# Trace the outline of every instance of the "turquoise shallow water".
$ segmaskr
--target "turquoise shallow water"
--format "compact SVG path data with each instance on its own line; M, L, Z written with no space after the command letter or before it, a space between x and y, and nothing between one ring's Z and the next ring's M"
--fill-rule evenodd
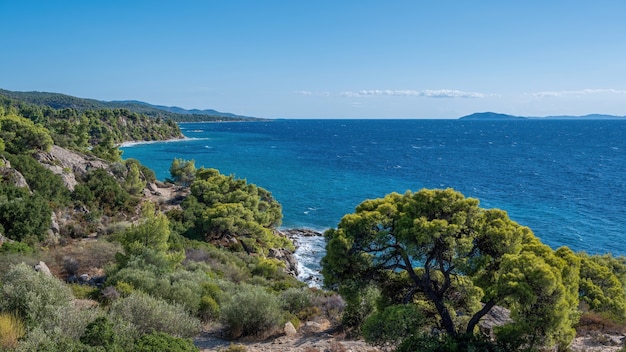
M505 209L511 218L529 227L546 243L555 248L563 245L593 253L626 254L626 121L497 121L429 120L277 120L264 122L182 124L181 129L190 140L125 146L123 158L135 158L156 171L159 180L168 177L169 166L174 158L194 159L197 166L211 167L247 180L271 191L283 206L283 227L307 227L320 230L336 226L343 215L352 211L364 199L381 197L390 192L416 191L422 188L455 188L464 194L481 200L481 206Z

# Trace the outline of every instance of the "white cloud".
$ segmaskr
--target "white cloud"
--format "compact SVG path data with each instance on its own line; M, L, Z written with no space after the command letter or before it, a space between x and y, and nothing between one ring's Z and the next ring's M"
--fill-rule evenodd
M349 97L357 97L384 96L411 96L418 97L441 98L481 98L485 97L485 94L473 92L466 92L457 90L441 89L439 90L370 90L348 91L339 93L340 96Z
M531 93L529 95L540 98L549 97L560 97L576 95L604 94L626 94L626 90L610 89L583 89L579 90L574 90L552 91L546 91Z
M294 92L297 94L307 96L329 96L332 95L328 92L320 91L315 91L302 90Z

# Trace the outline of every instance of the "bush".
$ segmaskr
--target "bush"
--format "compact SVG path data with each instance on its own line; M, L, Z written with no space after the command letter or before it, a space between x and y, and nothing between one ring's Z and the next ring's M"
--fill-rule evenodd
M313 294L308 288L290 288L280 293L279 299L281 304L282 309L283 309L299 316L299 318L303 318L298 314L304 311L313 306L312 302Z
M206 322L211 320L215 320L219 318L220 308L218 304L214 298L210 296L206 295L201 298L199 312L199 316L201 320Z
M113 324L105 317L99 317L87 326L84 333L80 338L81 342L90 346L102 346L106 351L117 350L118 345L117 336L115 332Z
M24 325L22 321L16 314L4 313L0 313L0 349L5 350L10 349L17 348L18 340L23 337L26 331Z
M12 185L0 183L0 224L4 229L6 237L18 241L35 238L42 241L45 237L46 231L50 225L52 212L45 198L38 193L31 194L26 188L19 188Z
M261 336L273 332L282 322L282 313L277 297L256 286L243 287L238 293L236 293L229 302L222 306L221 315L221 319L233 338L250 335L257 335Z
M178 337L191 337L196 335L200 330L200 324L199 320L189 315L183 306L175 304L171 304L163 300L138 292L133 292L127 297L118 299L112 303L110 310L112 316L124 320L131 322L138 330L140 334L148 334L154 332L163 332Z
M155 351L166 352L192 352L199 351L190 340L171 336L163 333L150 333L152 334L147 334L138 339L133 350L136 352L151 352Z
M57 326L63 318L62 312L71 310L73 297L70 288L56 278L37 272L32 268L23 263L12 266L2 278L2 286L0 292L0 310L5 311L15 312L25 319L26 325L32 327L48 323L52 326Z
M0 245L0 254L11 253L17 254L15 253L29 254L33 253L33 249L28 245L27 244L22 242L15 241L13 242L5 242Z
M369 343L382 346L388 343L395 344L401 342L405 337L417 334L424 323L424 316L417 306L410 304L396 305L385 308L383 312L377 312L369 316L365 321L362 327L362 332L365 339Z

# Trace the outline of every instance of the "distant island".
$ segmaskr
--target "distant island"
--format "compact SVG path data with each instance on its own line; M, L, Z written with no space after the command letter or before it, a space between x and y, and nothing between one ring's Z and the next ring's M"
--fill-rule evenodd
M578 116L563 115L539 117L526 117L490 112L483 112L479 113L475 113L461 117L458 119L467 120L496 121L507 120L539 120L537 119L546 120L626 120L626 116L619 116L600 114L593 114Z

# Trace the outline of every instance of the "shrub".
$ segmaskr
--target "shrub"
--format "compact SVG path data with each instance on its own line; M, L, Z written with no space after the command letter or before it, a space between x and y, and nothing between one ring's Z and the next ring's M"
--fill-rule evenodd
M8 184L0 183L0 224L4 229L6 237L19 241L28 239L34 237L38 240L43 240L50 225L52 212L46 199L38 193L31 193L25 188L19 188Z
M117 336L115 333L113 324L105 317L99 317L87 326L84 333L80 338L80 341L91 346L100 346L104 347L106 351L112 351L117 345Z
M232 337L236 337L250 335L262 335L270 333L280 325L282 314L277 297L256 286L243 287L231 300L222 307L221 314L222 321L230 333Z
M0 348L3 350L12 349L16 347L20 338L25 335L25 329L24 325L22 321L16 314L6 313L0 313Z
M280 293L279 299L281 304L282 309L286 310L293 314L300 315L298 314L313 306L312 305L312 299L313 295L311 291L307 288L290 288Z
M314 305L319 308L326 318L333 323L339 323L342 317L344 309L346 304L342 297L334 292L329 295L323 294L318 294L313 297Z
M152 334L147 334L138 339L134 347L134 352L151 352L155 351L166 352L193 352L198 351L191 340L176 337L162 333L150 333Z
M199 320L189 315L183 306L176 304L171 304L163 300L138 292L133 292L127 297L118 299L111 304L110 312L112 316L124 320L131 322L138 330L142 334L148 334L154 332L163 332L178 337L191 337L196 335L200 330L200 324Z
M369 316L365 321L362 327L362 332L366 341L371 344L383 346L388 343L395 344L401 342L404 338L418 333L420 329L424 324L424 316L417 306L412 304L405 304L401 305L396 305L385 308L382 312L377 312Z
M1 281L3 284L0 291L0 310L5 311L13 311L23 317L27 326L34 326L49 323L55 327L63 318L61 315L64 310L69 310L72 306L71 302L73 298L70 288L54 277L34 271L33 268L23 264L13 265L3 277Z
M69 286L72 291L74 297L78 299L96 299L99 291L97 287L89 286L90 285L72 284L67 285Z
M206 295L201 298L199 312L199 316L201 320L205 321L215 320L219 318L220 311L220 307L214 298L210 296Z
M16 241L12 241L14 242L5 242L0 245L0 254L11 253L16 253L29 254L33 253L33 249L27 244L22 242Z

